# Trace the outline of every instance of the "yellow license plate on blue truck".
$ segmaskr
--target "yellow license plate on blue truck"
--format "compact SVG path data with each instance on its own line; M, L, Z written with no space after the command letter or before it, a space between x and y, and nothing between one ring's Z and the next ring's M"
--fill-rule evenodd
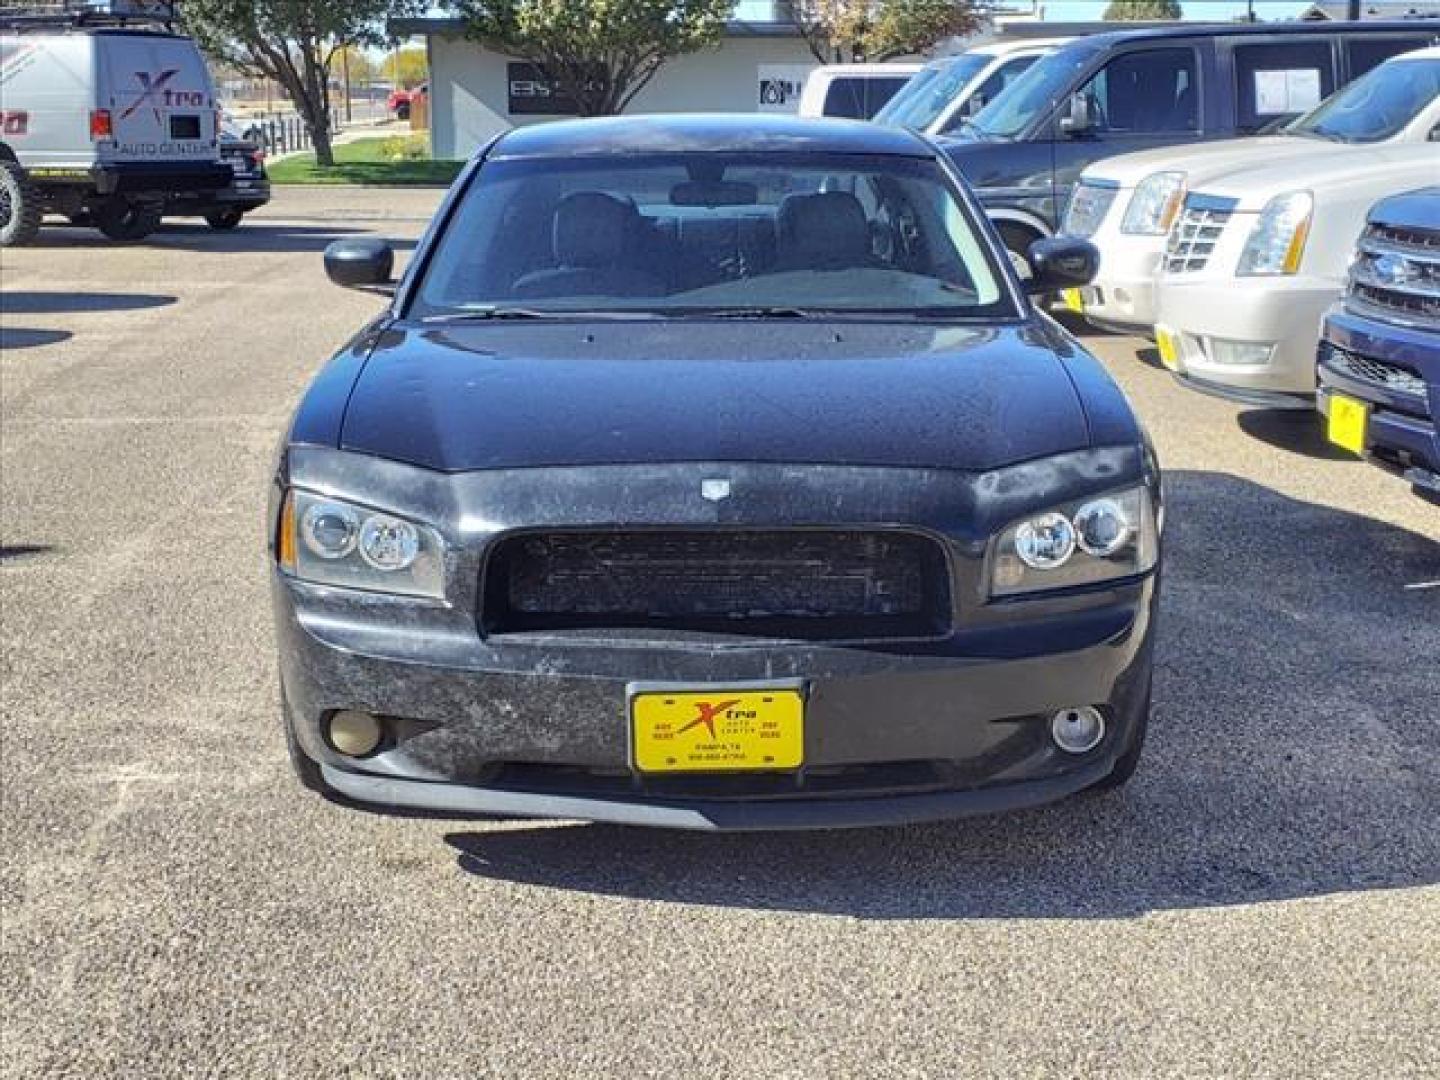
M644 773L760 771L788 771L801 767L804 750L804 697L799 689L763 689L724 690L640 691L631 696L632 751L635 768Z
M1327 435L1330 442L1355 454L1363 455L1365 451L1369 409L1366 404L1341 394L1332 394L1328 402Z

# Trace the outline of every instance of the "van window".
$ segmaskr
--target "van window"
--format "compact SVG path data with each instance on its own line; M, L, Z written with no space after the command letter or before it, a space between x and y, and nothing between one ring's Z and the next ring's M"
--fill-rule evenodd
M1345 44L1348 58L1350 79L1357 78L1391 57L1407 52L1425 48L1432 43L1432 36L1403 37L1397 38L1367 35L1350 38Z
M841 77L832 81L827 91L823 107L823 116L856 119L869 119L904 86L909 79L908 75L876 77Z
M1114 59L1095 75L1082 91L1089 97L1093 127L1097 133L1183 132L1197 130L1199 107L1195 52L1187 47L1128 52Z
M1243 132L1252 133L1280 118L1296 116L1313 108L1336 89L1330 39L1313 41L1243 44L1234 47L1234 64L1237 81L1237 127Z
M947 119L941 133L948 133L958 128L987 104L995 99L1039 58L1033 55L1020 57L1008 61L986 78L966 102L965 107Z

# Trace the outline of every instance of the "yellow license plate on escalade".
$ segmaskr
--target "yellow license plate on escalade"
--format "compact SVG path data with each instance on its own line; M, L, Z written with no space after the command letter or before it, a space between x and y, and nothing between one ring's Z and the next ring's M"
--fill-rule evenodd
M1340 394L1331 394L1329 401L1327 424L1327 436L1330 442L1355 454L1363 455L1365 450L1369 408L1364 403Z
M804 698L798 689L721 690L700 691L641 691L631 697L632 748L635 767L644 773L795 770L802 764L804 744Z
M1172 371L1179 371L1179 344L1177 336L1165 327L1156 326L1155 333L1157 348L1161 361L1166 368Z
M1069 288L1062 291L1062 297L1066 308L1072 312L1079 314L1084 314L1084 296L1081 288Z

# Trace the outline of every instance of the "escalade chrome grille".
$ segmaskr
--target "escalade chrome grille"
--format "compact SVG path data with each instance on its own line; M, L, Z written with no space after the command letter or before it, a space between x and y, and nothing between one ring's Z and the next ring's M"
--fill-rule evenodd
M1192 200L1188 201L1181 215L1172 228L1168 238L1164 268L1167 273L1178 274L1200 271L1204 269L1233 213L1233 209L1210 204L1194 205Z
M565 531L516 534L499 540L486 565L481 622L488 634L581 629L686 631L829 640L937 636L949 623L949 579L945 552L935 540L914 533L854 530L654 530L634 531Z
M1440 230L1394 227L1371 224L1361 238L1356 259L1351 271L1346 305L1361 314L1401 324L1440 329Z

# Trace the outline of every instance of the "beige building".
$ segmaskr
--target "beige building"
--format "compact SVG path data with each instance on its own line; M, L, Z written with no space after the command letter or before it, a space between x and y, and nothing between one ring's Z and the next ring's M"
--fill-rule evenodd
M552 82L531 64L493 51L465 38L458 20L439 18L393 19L389 28L394 36L423 36L429 53L433 153L440 158L466 158L495 134L512 126L560 118L571 113ZM638 95L627 111L634 113L710 111L794 111L805 76L817 63L795 28L790 23L731 21L719 46L670 60Z

